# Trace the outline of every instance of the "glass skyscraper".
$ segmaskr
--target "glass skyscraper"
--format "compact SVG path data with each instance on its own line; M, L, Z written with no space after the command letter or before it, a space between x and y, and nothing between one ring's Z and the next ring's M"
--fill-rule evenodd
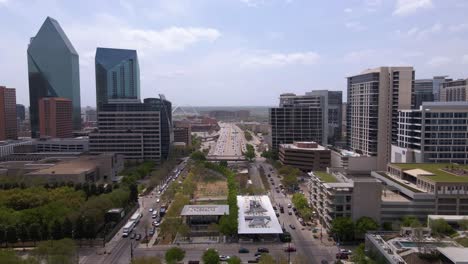
M81 129L80 81L79 76L79 58L78 54L57 21L53 18L47 17L36 36L32 37L27 51L28 59L30 106L31 131L32 137L39 137L39 116L38 103L40 98L47 97L62 97L72 100L73 112L73 129L77 130Z
M108 103L109 99L140 99L140 83L138 59L136 50L117 49L107 48L97 48L95 59L96 85L96 89L97 109L100 110L105 103Z

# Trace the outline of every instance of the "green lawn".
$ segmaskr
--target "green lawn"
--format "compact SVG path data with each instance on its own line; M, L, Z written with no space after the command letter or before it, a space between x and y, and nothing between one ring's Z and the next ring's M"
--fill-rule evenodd
M396 164L391 164L404 170L415 169L421 169L430 172L434 174L434 176L422 176L425 178L431 180L435 182L468 182L468 176L458 176L447 172L442 170L443 169L449 167L449 169L452 165L448 163L440 163L436 164L428 163L422 163L418 164L412 163L400 163ZM468 169L468 165L456 165L457 168L464 169Z
M323 181L326 182L330 183L337 182L337 179L332 175L328 173L320 171L314 171L313 173Z
M465 247L468 247L468 237L464 237L462 238L456 239L456 241L460 244Z

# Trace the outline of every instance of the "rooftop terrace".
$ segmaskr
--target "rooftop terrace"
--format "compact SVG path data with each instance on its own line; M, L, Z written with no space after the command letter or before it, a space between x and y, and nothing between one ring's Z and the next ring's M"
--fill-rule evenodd
M328 173L321 171L314 171L313 173L324 182L330 183L334 183L339 181L332 175Z
M404 171L408 170L417 169L422 169L435 175L429 176L420 176L420 177L431 181L438 182L468 182L468 165L457 165L446 163L393 163L392 166L400 168Z

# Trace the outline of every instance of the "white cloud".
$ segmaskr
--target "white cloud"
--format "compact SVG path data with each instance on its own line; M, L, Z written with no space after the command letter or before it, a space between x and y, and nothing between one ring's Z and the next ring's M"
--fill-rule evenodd
M368 49L370 50L365 50L353 51L346 54L345 53L344 60L346 62L351 63L363 61L368 60L375 56L376 55L376 51L374 50Z
M290 65L308 65L315 64L319 61L320 57L318 53L312 52L298 52L296 53L267 53L256 55L251 55L243 62L243 66L264 67L276 67Z
M259 4L263 3L263 0L240 0L240 1L249 6L254 7L258 6Z
M464 64L468 64L468 54L464 54L466 55L463 55L462 59L462 63Z
M428 9L433 7L433 5L432 0L397 0L396 8L395 9L393 13L395 15L400 15L404 16L405 15L409 15L414 13L421 9Z
M345 8L344 11L346 13L351 13L354 11L350 8Z
M7 5L9 0L0 0L0 5Z
M432 58L426 63L430 66L433 67L439 67L447 65L453 60L449 58L444 56L437 56Z
M361 31L367 28L360 23L361 22L356 21L353 21L345 23L345 27L354 31Z
M449 30L452 32L458 32L467 31L468 29L468 23L462 23L464 24L453 25L449 27Z
M443 28L443 25L440 23L438 22L433 25L433 26L426 28L425 28L422 29L418 27L414 27L410 29L406 32L406 36L408 37L422 39L428 37L429 35L441 32ZM399 31L396 33L401 35L401 31Z

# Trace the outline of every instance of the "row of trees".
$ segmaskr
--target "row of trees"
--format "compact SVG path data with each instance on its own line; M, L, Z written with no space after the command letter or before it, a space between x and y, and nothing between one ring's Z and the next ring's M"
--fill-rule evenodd
M341 241L352 241L356 238L359 239L363 239L366 232L379 229L379 225L374 219L365 216L360 218L355 222L349 217L338 217L333 220L331 224L331 232Z
M244 136L247 141L251 141L253 138L250 132L246 130L244 132Z
M250 144L246 144L246 152L243 153L244 157L250 162L254 160L256 155L255 156L255 151L254 147Z
M285 166L281 166L278 171L279 174L282 175L282 182L285 188L291 190L293 190L297 185L298 187L298 176L300 176L301 172L300 170L291 166L287 165Z
M292 197L292 201L295 207L298 211L300 216L306 220L310 220L312 216L313 211L312 210L309 206L307 199L304 194L299 193L295 193Z
M31 251L25 259L19 256L12 250L0 250L0 263L17 264L37 264L41 263L58 264L67 264L78 263L78 253L74 241L70 239L64 239L57 241L44 241L39 243L35 249Z

